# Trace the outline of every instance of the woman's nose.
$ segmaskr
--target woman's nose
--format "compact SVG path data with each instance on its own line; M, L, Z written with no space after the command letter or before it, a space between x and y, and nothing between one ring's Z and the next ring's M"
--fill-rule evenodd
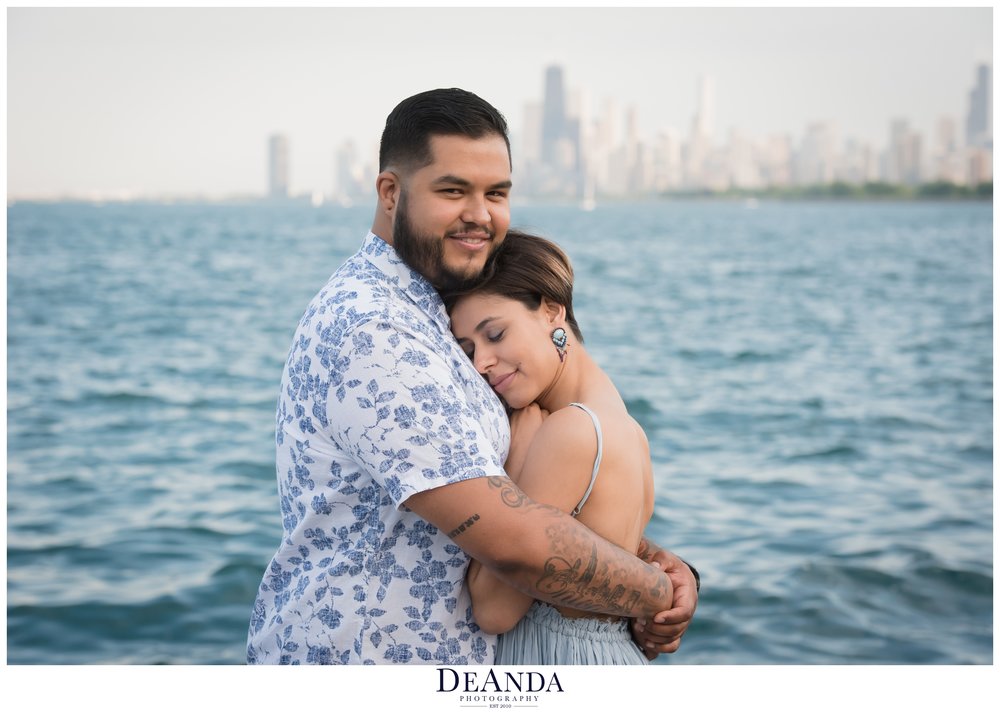
M496 359L491 349L479 349L478 347L475 353L474 364L477 371L482 374L486 374L496 363Z

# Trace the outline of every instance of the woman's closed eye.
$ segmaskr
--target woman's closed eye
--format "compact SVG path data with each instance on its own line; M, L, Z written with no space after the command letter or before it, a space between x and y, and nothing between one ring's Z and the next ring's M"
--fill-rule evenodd
M486 335L489 342L494 343L501 341L504 335L505 331L504 329L500 329L495 331L489 332L488 331Z

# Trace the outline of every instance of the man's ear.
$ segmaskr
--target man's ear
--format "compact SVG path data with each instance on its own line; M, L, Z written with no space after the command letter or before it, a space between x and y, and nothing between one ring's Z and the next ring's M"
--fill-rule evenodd
M379 205L379 209L387 215L391 217L394 213L398 201L401 188L401 181L399 175L391 170L385 170L378 175L376 179L376 184L377 200Z

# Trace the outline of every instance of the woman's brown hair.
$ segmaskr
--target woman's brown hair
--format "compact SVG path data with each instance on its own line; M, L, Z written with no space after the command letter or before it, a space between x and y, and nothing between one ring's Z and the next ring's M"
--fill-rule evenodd
M543 297L554 303L565 307L567 324L582 344L583 338L573 312L572 299L574 275L570 261L565 252L554 243L544 238L515 230L510 230L501 245L491 257L483 271L482 276L472 287L458 291L444 292L442 298L449 313L461 297L482 293L497 295L519 301L532 310L540 308Z

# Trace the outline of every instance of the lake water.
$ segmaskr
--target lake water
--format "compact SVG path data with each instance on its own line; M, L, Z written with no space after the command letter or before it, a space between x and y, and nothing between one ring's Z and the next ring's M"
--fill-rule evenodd
M662 664L991 664L993 644L993 364L992 205L984 203L766 203L664 202L602 206L589 213L566 206L515 205L515 224L547 235L564 245L577 270L576 310L591 353L613 378L651 442L658 493L650 537L695 563L704 577L699 610L680 651ZM146 663L241 664L256 586L281 534L273 457L274 408L281 370L295 325L310 298L340 262L357 249L370 222L371 208L246 205L13 205L8 207L7 653L10 664Z

